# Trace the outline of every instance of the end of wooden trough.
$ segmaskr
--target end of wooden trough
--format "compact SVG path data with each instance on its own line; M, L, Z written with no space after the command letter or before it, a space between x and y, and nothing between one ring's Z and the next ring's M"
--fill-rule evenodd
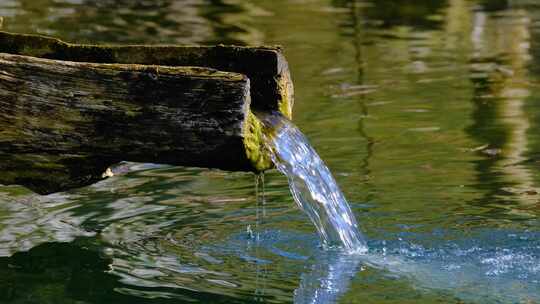
M0 184L20 184L40 193L50 193L86 185L100 180L107 167L122 160L215 168L239 171L263 171L273 166L263 147L261 123L252 111L267 113L277 111L290 118L292 113L293 88L287 63L279 47L195 46L118 46L70 44L48 37L0 32L0 171Z

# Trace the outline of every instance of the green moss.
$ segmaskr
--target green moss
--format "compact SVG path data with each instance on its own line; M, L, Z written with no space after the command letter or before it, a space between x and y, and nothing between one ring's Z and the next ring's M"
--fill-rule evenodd
M9 198L10 197L18 197L32 195L35 193L24 187L16 185L10 185L6 186L0 184L0 197L2 197L2 194L7 194Z
M254 167L258 172L270 169L274 167L270 157L269 151L265 148L263 138L264 134L267 136L274 136L272 134L275 130L264 128L261 122L253 112L248 111L244 132L244 143L247 155ZM278 101L278 111L286 117L292 120L293 96L293 87L289 72L286 70L285 72L281 73L279 77L275 78L277 85L280 98Z
M281 98L278 101L278 107L279 111L287 118L292 119L292 110L294 101L293 98L293 89L292 82L290 78L290 74L287 72L286 74L282 74L278 79L276 79L278 86L279 93Z
M246 154L248 158L253 165L254 169L259 172L272 168L273 164L267 151L264 146L263 135L263 128L262 124L256 116L249 110L248 111L246 121L244 125L244 145L246 150Z

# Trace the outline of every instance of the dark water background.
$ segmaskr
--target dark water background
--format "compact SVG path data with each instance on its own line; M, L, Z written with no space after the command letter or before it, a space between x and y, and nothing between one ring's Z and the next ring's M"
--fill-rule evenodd
M49 34L72 42L213 44L230 43L244 45L283 44L292 71L296 95L294 120L329 166L349 201L371 246L370 258L357 262L320 251L313 225L295 207L284 177L273 171L265 175L264 199L257 196L253 174L141 164L122 164L125 174L82 189L40 197L14 185L0 188L0 303L281 303L298 302L339 287L333 300L345 303L540 303L540 4L531 0L468 0L376 1L270 0L252 1L230 0L119 0L0 0L0 16L4 16L4 29L15 32ZM316 285L328 281L328 289Z

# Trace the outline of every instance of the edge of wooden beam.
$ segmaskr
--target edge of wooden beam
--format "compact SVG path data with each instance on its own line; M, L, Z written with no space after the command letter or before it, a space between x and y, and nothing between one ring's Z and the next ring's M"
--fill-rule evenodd
M127 70L146 73L151 76L161 73L165 75L180 74L218 77L235 81L243 80L247 81L244 93L246 100L244 111L244 117L241 128L241 136L234 140L240 140L246 154L240 157L250 162L253 172L259 172L272 168L273 164L264 147L263 136L263 128L261 122L254 113L260 109L252 109L252 98L250 88L250 79L243 74L234 72L218 70L206 67L186 66L172 66L120 63L103 63L72 61L23 55L16 55L5 53L0 59L9 60L9 56L16 57L24 61L28 59L37 63L52 62L57 61L64 64L97 69L120 71ZM48 157L54 160L54 151L43 151L33 154L9 156L9 149L0 153L0 159L6 157L5 161L10 162L18 157L24 157L19 161L26 166L33 166L34 171L30 171L20 180L26 180L25 184L40 193L47 193L51 191L42 189L52 189L58 191L80 186L99 180L105 168L101 172L97 172L98 167L102 167L113 160L105 157L98 159L99 164L93 165L92 161L95 157L86 155L89 151L82 151L77 155L71 155L66 159L60 155L60 162L46 161ZM277 76L271 77L277 85L277 95L271 95L276 97L277 104L273 107L263 108L263 112L278 111L290 118L292 110L292 84L286 60L281 53L276 51L273 56L276 60ZM60 177L61 181L53 181L39 189L39 176L51 170L60 175L51 175L52 180ZM79 176L74 180L69 179L69 168L62 165L66 162L74 163L85 176ZM29 49L20 51L18 53L31 53L32 45L25 45ZM70 45L53 38L43 38L49 42L53 40L61 44ZM0 53L4 53L6 46L0 45ZM30 38L35 38L35 35L21 35ZM234 47L234 49L250 49L246 47ZM170 48L179 49L184 48L175 46ZM207 48L225 48L220 46ZM155 46L149 48L155 51ZM11 176L14 180L18 178ZM126 160L138 161L133 159ZM267 77L264 73L262 76ZM136 50L134 46L132 50ZM57 188L53 188L56 184Z
M117 45L105 44L101 45L68 43L56 38L33 34L22 34L0 31L0 52L34 57L78 62L115 63L172 66L193 66L206 67L224 71L245 74L251 81L252 108L262 111L280 111L290 119L292 115L292 108L294 101L294 91L288 64L283 54L280 46L234 46L216 45L212 46L174 45Z

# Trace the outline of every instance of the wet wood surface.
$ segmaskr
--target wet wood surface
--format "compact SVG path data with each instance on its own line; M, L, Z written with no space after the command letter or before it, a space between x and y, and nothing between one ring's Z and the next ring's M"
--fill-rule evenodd
M19 184L44 194L86 185L102 179L107 167L122 160L249 171L257 171L272 166L268 160L253 160L259 157L260 134L251 109L259 111L281 111L289 115L292 101L292 88L285 60L277 49L211 47L150 47L142 46L108 47L73 45L45 37L0 33L0 155L0 184ZM253 89L254 81L259 88Z
M26 185L38 191L46 192L68 187L71 183L90 182L100 178L107 165L123 160L211 167L233 170L248 170L253 169L244 152L242 127L249 108L249 81L244 75L201 68L150 68L142 69L127 65L100 65L85 63L62 62L0 53L0 166L4 174L0 179L4 183L14 183ZM51 182L43 187L38 186L44 177ZM59 180L57 173L66 176Z

